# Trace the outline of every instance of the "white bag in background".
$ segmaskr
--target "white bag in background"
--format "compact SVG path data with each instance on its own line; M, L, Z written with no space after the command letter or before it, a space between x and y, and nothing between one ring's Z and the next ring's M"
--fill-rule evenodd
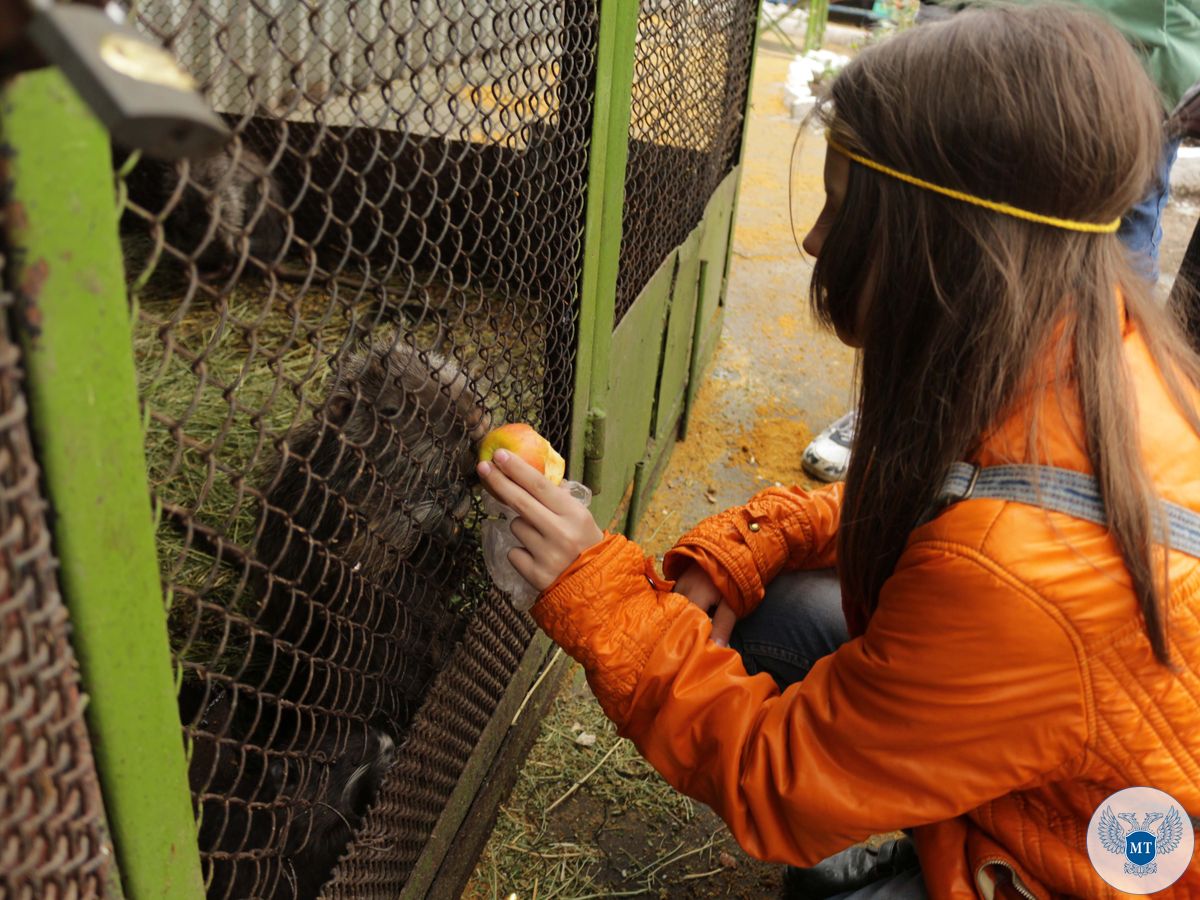
M512 549L523 546L511 532L511 520L518 517L516 511L495 499L489 492L484 491L482 504L486 517L482 525L482 536L484 557L487 570L495 585L509 596L513 606L520 612L532 608L540 592L531 585L517 572L508 559L508 554ZM564 481L559 486L568 490L572 497L586 507L590 505L592 494L588 487L578 482Z

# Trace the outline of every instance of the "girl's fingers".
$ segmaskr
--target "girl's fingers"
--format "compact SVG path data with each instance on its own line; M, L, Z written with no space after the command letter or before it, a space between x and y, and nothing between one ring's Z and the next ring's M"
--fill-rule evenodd
M718 606L713 616L712 635L712 640L720 646L727 647L733 628L737 621L736 615L723 600Z
M522 518L515 518L510 521L510 529L513 535L522 545L528 549L535 558L539 558L544 555L546 542L541 533Z
M508 553L508 560L516 571L531 585L540 592L545 590L551 582L545 580L536 561L529 551L523 548L515 548Z
M501 450L496 453L493 461L512 481L523 489L543 506L560 515L570 511L575 501L568 492L553 484L541 473L515 454Z
M554 513L525 488L510 477L506 469L494 461L481 463L477 467L477 471L484 485L497 500L514 510L531 525L540 532L548 530L553 523ZM517 461L540 479L547 480L522 461Z
M558 533L540 534L520 517L510 521L511 532L524 546L532 561L541 583L535 585L542 589L553 583L578 557L581 552L589 546L575 541L569 533ZM602 536L598 534L597 541Z
M675 591L685 596L706 613L710 613L721 599L720 595L700 568L694 562L675 583Z

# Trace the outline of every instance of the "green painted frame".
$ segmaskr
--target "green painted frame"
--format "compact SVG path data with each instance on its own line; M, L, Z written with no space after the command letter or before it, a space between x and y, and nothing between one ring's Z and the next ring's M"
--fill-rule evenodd
M568 454L568 473L575 478L583 478L588 415L592 406L603 407L602 390L611 367L611 335L615 319L616 289L622 230L622 222L637 26L640 7L638 0L599 0L600 20L585 229L578 353L576 360L571 444Z
M589 334L581 336L569 471L594 489L592 510L597 522L633 536L637 521L677 438L683 436L700 378L713 357L723 321L723 307L747 129L750 89L736 163L710 199L699 225L667 256L614 329L615 290L623 223L622 212L639 3L617 0L601 6L617 6L618 27L613 58L607 123L597 114L593 140L593 180L602 175L603 201L595 213L600 220L599 234L587 233L582 318L587 321ZM755 26L751 30L749 85L752 89L755 53L761 32ZM597 195L589 195L589 227ZM757 24L763 0L758 0L754 20ZM596 159L602 137L604 156ZM597 83L597 111L602 89Z
M10 186L6 216L18 294L17 324L28 370L30 414L54 513L52 520L63 593L73 621L73 641L89 701L86 714L122 883L127 896L142 898L197 898L203 889L157 559L133 359L131 326L123 274L107 134L56 69L18 75L0 88L0 127L4 144L14 151L6 161Z

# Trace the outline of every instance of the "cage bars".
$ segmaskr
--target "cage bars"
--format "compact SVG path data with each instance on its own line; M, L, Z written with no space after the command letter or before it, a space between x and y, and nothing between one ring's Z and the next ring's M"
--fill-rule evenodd
M530 289L530 294L516 288L501 298L509 305L543 295L549 288L553 293L540 302L550 302L553 298L568 299L573 294L578 303L578 330L570 333L561 347L556 346L554 332L547 338L545 372L563 371L565 388L571 389L571 394L557 398L545 408L546 424L554 431L570 434L570 452L571 472L577 476L583 474L585 451L583 440L588 422L605 421L601 411L607 405L612 367L619 364L620 347L614 347L613 334L616 309L614 305L622 239L624 209L630 198L625 197L626 177L629 164L631 103L635 73L635 57L638 40L638 19L646 14L646 4L639 4L634 0L612 0L599 4L585 0L567 0L565 9L572 10L570 22L588 23L580 26L589 30L587 46L595 61L594 69L590 70L586 53L577 59L572 55L562 62L566 70L544 70L541 77L551 77L554 71L558 72L560 97L570 97L572 102L559 107L558 125L563 138L557 138L554 133L529 131L523 126L517 131L518 122L512 122L507 126L512 144L503 148L482 148L474 138L466 139L466 131L456 143L453 134L446 136L445 148L455 147L454 153L444 150L437 155L440 165L461 166L460 154L478 155L480 162L463 168L460 181L440 182L428 181L428 190L433 192L444 191L447 198L460 200L466 205L469 215L460 227L469 229L467 244L478 240L482 234L491 234L496 223L509 224L520 232L522 222L528 222L533 233L521 233L520 240L513 238L511 247L497 251L498 257L488 253L487 259L480 259L478 264L492 275L499 275L500 281L517 271L518 287L525 283ZM104 479L97 482L88 465L83 467L82 473L64 472L64 462L56 462L54 471L48 475L54 494L53 498L61 511L71 507L73 533L94 541L90 552L73 550L64 561L66 568L71 569L73 581L67 583L66 589L71 591L70 600L78 605L77 593L82 590L83 605L89 605L90 597L107 590L106 599L119 596L131 606L136 606L139 616L143 616L143 608L158 617L153 632L158 642L139 643L140 661L124 659L101 661L121 675L121 664L126 664L134 671L161 672L161 676L139 673L140 682L136 687L141 691L149 691L152 697L148 708L141 695L114 693L108 685L88 671L88 686L92 691L106 695L106 702L101 706L117 708L115 713L96 712L98 716L113 716L102 726L115 729L145 726L135 713L142 713L149 709L157 715L164 713L162 701L166 698L167 729L144 745L157 762L173 764L177 770L173 774L174 782L165 789L161 784L154 787L156 794L168 793L179 802L165 812L156 810L139 812L137 806L139 801L136 780L117 783L118 772L105 772L113 786L106 782L106 794L113 794L121 808L120 819L124 826L116 826L123 865L126 857L133 860L133 873L126 872L127 887L134 896L197 896L200 892L197 883L199 870L193 849L196 844L191 808L187 801L186 765L182 760L182 747L178 727L178 713L174 701L174 684L170 674L170 665L162 642L168 631L164 622L160 585L157 579L156 562L150 526L149 505L146 501L149 495L140 440L144 435L137 426L136 402L129 391L123 389L118 391L103 390L105 404L99 409L89 409L90 418L80 418L77 408L89 385L108 385L110 379L124 379L129 385L133 383L132 373L128 369L128 355L118 352L118 348L127 348L131 338L123 296L119 262L114 271L106 271L100 281L90 276L89 263L77 258L69 265L65 263L58 268L78 277L79 283L73 301L83 305L85 300L93 305L81 316L62 312L61 307L54 311L54 322L72 333L73 338L50 334L51 328L42 336L43 350L50 346L61 351L64 347L71 356L66 369L59 366L60 356L47 356L34 374L37 379L50 385L45 391L48 397L36 397L37 414L54 423L43 440L43 451L56 443L60 447L59 456L70 458L71 452L83 452L79 445L86 445L86 450L93 452L103 461ZM531 666L534 658L540 655L543 660L545 654L529 647L528 640L533 631L533 625L525 617L515 617L505 606L504 610L485 610L489 617L497 617L497 623L468 636L468 642L458 649L456 660L442 672L445 690L436 691L436 702L438 720L448 717L456 722L461 718L461 703L454 703L456 689L461 693L469 688L479 695L478 685L485 681L490 683L503 673L496 689L512 688L511 678L523 653ZM504 197L504 185L532 188L534 198L550 174L556 179L562 178L562 172L574 172L581 176L580 213L564 205L571 197L545 194L532 205L522 202L517 207L524 217L506 222L506 217L489 205L481 206L477 211L472 205L473 189L476 179L488 178L488 173L497 173ZM356 894L355 890L377 889L384 890L386 884L402 883L408 871L412 870L414 855L406 851L399 857L385 859L384 847L365 844L360 850L361 861L352 866L343 866L340 882L330 885L330 895L363 896L367 894ZM60 241L65 234L67 244L89 247L97 253L107 254L110 261L120 259L111 239L114 233L115 216L109 203L97 213L98 208L91 197L92 213L89 225L82 221L74 222L70 233L61 226L68 218L78 216L77 212L65 210L66 202L42 210L42 221L47 227L55 229L55 241ZM413 782L414 790L427 791L434 780L443 781L453 774L455 779L462 779L469 769L477 773L486 766L487 761L479 755L479 747L463 768L453 761L433 753L444 741L436 721L430 722L423 720L418 723L422 742L430 747L432 753L422 757L409 750L402 763L419 776ZM423 823L445 811L446 806L439 805L443 801L432 795L444 789L439 787L430 797L418 817L401 792L391 794L396 800L389 809L372 816L374 830L364 828L364 836L370 841L371 835L396 834L378 829L398 822L403 822L404 840L414 845L426 840L428 833ZM100 487L114 487L102 496L109 503L120 493L125 514L133 525L122 530L122 536L138 545L133 552L119 551L113 553L113 542L97 520L100 515L92 509L90 518L77 508L87 505ZM43 163L41 176L60 180L66 163L57 166L44 164L46 160L61 160L65 133L54 126L54 120L43 118L36 128L25 121L26 130L41 131L37 139L27 136L19 136L20 149L27 154L39 154ZM89 644L88 653L93 660L97 652L113 653L109 646L125 646L121 643L107 644L115 638L95 630L96 626L80 621L76 641ZM725 253L728 237L728 203L709 204L717 220L705 232L717 247L712 252L718 254ZM582 235L581 242L558 250L546 238L557 238L559 232L545 227L560 220L578 222L577 214L582 216ZM396 160L407 160L411 157L418 161L433 160L432 152L435 145L422 138L414 143L407 140ZM101 134L92 134L88 151L83 154L72 153L72 157L86 157L90 165L108 156ZM108 184L108 169L97 163L98 168L90 168L86 174L91 188L103 194ZM580 254L582 270L574 269L564 263L561 268L543 272L539 267L531 271L521 269L523 262L535 266L558 265L558 260L569 258L572 251ZM607 518L607 512L618 503L620 491L609 490L595 508L601 518ZM88 372L85 367L92 365L92 356L102 355L107 364L121 368L120 372ZM206 302L213 302L222 308L226 298L226 293L204 287L197 295ZM568 155L568 146L564 143L571 138L563 129L563 113L571 113L572 127L581 132ZM486 725L490 733L496 731L497 715L505 712L503 708L480 707L481 722L487 721L487 715L491 714L493 720ZM497 659L488 663L486 670L479 670L480 661L495 648L496 634L504 639L503 653L496 653ZM293 121L282 124L283 140L292 132L293 140L305 130L305 122ZM521 392L510 411L516 413L524 412L532 400ZM132 478L126 469L108 464L109 460L123 460L127 462L132 458L137 461ZM372 20L355 26L374 42L372 35L379 29ZM725 93L728 102L744 103L744 95L734 98L736 91L726 82ZM89 558L89 553L105 558L100 562L107 562L109 571L96 570L99 574L94 576L95 559ZM167 860L174 855L174 863L185 863L167 872L155 871L154 865L167 865ZM325 104L331 114L341 112L342 106L335 96ZM26 191L38 191L49 190L48 186L29 180L24 186ZM468 743L474 733L475 724L462 725L463 730L460 736ZM723 270L728 258L716 260L709 267L710 275ZM47 316L51 311L49 302L43 297L35 308ZM522 166L536 166L537 176L521 178ZM392 871L391 881L377 879L381 865ZM98 289L104 294L104 306L96 305L91 293ZM339 49L342 45L341 32L330 31L331 40ZM527 139L531 137L543 141L550 139L552 143L530 147ZM125 577L125 571L136 564L139 574L136 578ZM101 234L103 240L95 241L95 234L80 235L80 229L90 228L97 234ZM470 260L463 260L468 266L463 270L469 278L475 264ZM580 167L573 169L576 149L582 153ZM547 53L559 54L558 44L547 44ZM591 23L581 12L585 9L590 17L599 14L598 22ZM145 770L140 759L137 776L145 781ZM497 755L497 750L488 739L487 755ZM565 368L565 362L570 362L573 353L575 369L572 373ZM644 434L630 437L630 442L647 440ZM354 245L355 236L347 231L347 245ZM65 185L54 185L60 193L70 193ZM594 102L594 107L581 106L577 108L571 104ZM247 139L253 137L252 128L247 127L244 134ZM168 839L167 833L180 834L180 840ZM515 109L524 109L518 98L513 101ZM378 196L378 192L369 191L364 195L373 199ZM386 289L385 283L373 283L374 289ZM132 640L132 632L127 629L123 640ZM700 340L698 317L694 340ZM546 325L563 320L546 317ZM314 185L324 191L325 181L319 181ZM122 722L122 715L139 721ZM520 199L523 194L510 192L512 198ZM96 325L90 318L102 318L100 325ZM399 184L389 175L389 186ZM590 137L590 146L583 146L582 141ZM265 146L258 146L266 161ZM577 38L571 37L571 46L578 44ZM589 71L595 71L594 87ZM752 30L752 22L745 22L745 27ZM378 151L379 139L371 145ZM365 54L359 62L370 62ZM407 131L407 122L400 121L401 126ZM109 769L108 760L102 761L104 768ZM60 519L60 529L66 527L66 523ZM206 359L201 354L196 360L202 362ZM344 173L343 162L337 173ZM79 632L90 632L80 639ZM95 730L96 736L102 736L103 731ZM719 91L721 86L717 82L713 87ZM563 34L570 35L570 29L564 29ZM180 428L186 426L186 421L180 421ZM553 316L563 316L564 312L557 312ZM67 494L71 494L74 500L67 500ZM110 414L102 413L100 409L109 410ZM479 19L480 29L485 20ZM76 163L71 162L72 174ZM127 707L124 713L120 712L122 706ZM96 415L103 420L97 424ZM84 654L84 648L80 645L80 653ZM427 307L430 301L426 298L424 302ZM192 510L187 510L187 515L192 516ZM459 122L464 128L468 122ZM73 399L76 407L69 406ZM139 887L132 888L135 880ZM577 71L569 67L578 65ZM403 190L413 190L411 185ZM428 859L426 865L435 862ZM551 155L545 156L547 148ZM277 295L272 288L272 297ZM469 301L464 297L463 305ZM566 360L561 365L559 359Z

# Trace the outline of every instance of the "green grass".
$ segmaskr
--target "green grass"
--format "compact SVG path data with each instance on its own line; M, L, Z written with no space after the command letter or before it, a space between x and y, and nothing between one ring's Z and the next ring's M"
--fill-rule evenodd
M519 896L522 900L627 896L672 896L672 886L723 867L719 856L733 846L723 826L715 831L699 821L696 803L671 788L638 753L631 741L620 738L588 690L568 688L550 709L511 796L501 808L497 823L464 896L473 900ZM636 831L636 839L601 847L595 836L606 829L612 836L623 821L657 823L656 831ZM597 736L593 746L582 746L577 739L585 733Z

